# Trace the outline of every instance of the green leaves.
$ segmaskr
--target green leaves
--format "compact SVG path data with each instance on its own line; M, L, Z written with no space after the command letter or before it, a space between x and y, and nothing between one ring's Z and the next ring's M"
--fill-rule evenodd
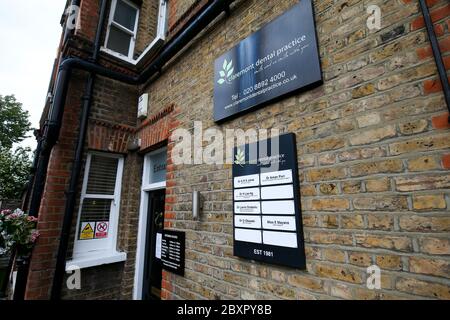
M235 156L235 160L234 163L240 165L242 167L245 162L245 155L243 150L241 149L237 149L237 152Z
M20 147L13 151L9 149L0 147L0 199L20 199L24 187L27 182L31 167L31 157L32 151L28 148L25 149Z
M13 144L21 141L28 136L26 135L30 129L31 124L28 119L29 117L28 111L22 109L22 104L17 101L14 95L0 96L0 147L11 148Z
M20 199L23 188L27 181L31 166L31 158L30 160L31 150L28 148L25 149L20 147L16 148L13 147L14 143L20 142L27 137L31 124L28 119L29 117L28 111L22 109L22 104L17 101L13 94L5 96L0 95L0 199Z
M219 72L220 78L217 82L219 83L217 84L222 84L226 82L228 83L229 81L229 77L233 74L234 70L233 63L231 59L228 63L227 59L225 59L222 67L224 69Z

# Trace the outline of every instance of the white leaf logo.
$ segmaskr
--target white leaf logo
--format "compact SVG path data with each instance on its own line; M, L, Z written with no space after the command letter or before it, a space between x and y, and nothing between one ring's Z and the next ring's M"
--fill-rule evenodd
M231 59L228 63L227 59L225 59L222 68L224 69L219 72L220 77L218 81L217 80L218 84L222 84L226 82L226 83L230 83L230 81L229 79L232 75L234 71L233 62Z
M235 160L234 163L240 165L242 167L245 162L245 155L243 151L244 150L238 149L237 148L237 152L235 156Z

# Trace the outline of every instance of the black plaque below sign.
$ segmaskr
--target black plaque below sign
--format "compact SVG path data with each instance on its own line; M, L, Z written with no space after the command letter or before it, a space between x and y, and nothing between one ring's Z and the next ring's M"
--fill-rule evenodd
M291 9L250 36L242 41L236 46L215 60L214 87L214 120L218 122L300 89L306 89L322 83L322 78L315 26L313 8L311 0L302 0Z
M179 275L184 276L185 262L185 233L177 231L170 231L166 230L162 232L161 251L161 255L162 267L166 270Z
M275 139L266 140L234 148L235 162L233 166L233 202L234 256L302 269L306 268L305 261L304 244L301 213L296 145L294 134L284 134ZM275 146L278 140L278 147Z

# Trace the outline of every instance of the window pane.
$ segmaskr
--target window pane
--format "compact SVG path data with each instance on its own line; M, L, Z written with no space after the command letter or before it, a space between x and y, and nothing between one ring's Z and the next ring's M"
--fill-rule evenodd
M116 180L118 164L119 159L115 158L98 156L99 155L92 155L90 167L89 172L87 188L86 193L91 194L114 195Z
M124 2L120 0L117 0L117 3L114 15L114 21L118 23L128 29L134 32L136 19L137 10Z
M99 199L85 198L83 201L82 210L80 220L80 222L90 222L105 221L109 221L112 199Z
M81 215L80 220L79 240L83 240L104 239L108 238L109 230L109 221L110 217L111 205L112 200L108 199L98 199L86 198L83 202Z
M110 28L108 40L107 47L108 48L114 51L122 54L128 57L130 45L131 39L132 37L124 32L120 30L112 25L111 24Z
M167 154L165 151L156 154L152 156L150 156L150 176L149 183L154 183L161 182L166 180L166 170Z

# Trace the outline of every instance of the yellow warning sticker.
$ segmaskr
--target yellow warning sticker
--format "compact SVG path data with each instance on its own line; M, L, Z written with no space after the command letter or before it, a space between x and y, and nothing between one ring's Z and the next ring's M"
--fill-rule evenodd
M79 239L82 240L94 239L94 230L92 226L95 225L95 222L82 222L81 227L81 229Z

